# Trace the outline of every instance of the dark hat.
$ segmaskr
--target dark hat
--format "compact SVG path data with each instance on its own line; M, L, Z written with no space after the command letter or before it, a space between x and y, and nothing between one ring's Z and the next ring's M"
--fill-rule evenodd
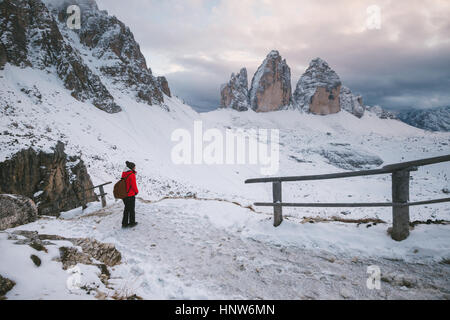
M135 168L135 164L132 162L126 161L126 166L130 169L134 169Z

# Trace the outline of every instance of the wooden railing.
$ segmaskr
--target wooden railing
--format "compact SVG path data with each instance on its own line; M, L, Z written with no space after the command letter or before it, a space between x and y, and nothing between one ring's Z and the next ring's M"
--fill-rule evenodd
M394 240L400 241L406 239L409 234L409 207L412 206L446 202L450 202L450 198L445 198L412 202L409 202L409 184L411 171L417 171L419 166L427 165L450 161L450 155L441 156L387 165L379 169L317 175L263 178L247 179L244 183L265 183L272 182L273 202L257 202L253 204L256 206L270 206L274 207L274 227L279 226L283 220L282 211L282 207L392 207L393 219L393 224L391 236ZM343 178L374 175L380 174L392 174L392 202L370 203L282 203L282 182L304 181Z
M97 188L99 188L99 192L101 192L97 195L101 197L102 207L105 207L106 205L106 197L105 197L107 193L104 192L104 186L113 183L110 181L87 189L83 189L82 192L82 197L83 207L82 205L83 210L87 208L86 193L84 192Z

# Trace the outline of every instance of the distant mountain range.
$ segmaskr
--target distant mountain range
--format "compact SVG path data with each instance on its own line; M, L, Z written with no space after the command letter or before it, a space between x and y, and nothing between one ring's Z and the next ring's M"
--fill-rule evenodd
M408 111L404 111L400 112L396 115L398 119L410 125L427 130L434 131L439 131L450 132L450 106L443 106L445 107L440 107L428 109L417 109Z

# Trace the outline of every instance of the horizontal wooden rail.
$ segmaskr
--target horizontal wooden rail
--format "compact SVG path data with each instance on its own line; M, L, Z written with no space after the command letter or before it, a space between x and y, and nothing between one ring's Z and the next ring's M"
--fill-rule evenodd
M85 191L90 190L97 188L99 188L112 183L111 181L109 182L108 182L95 186L92 187L87 189L84 189Z
M450 198L440 198L442 199L437 199L421 201L414 202L400 203L385 202L373 203L283 203L279 203L257 202L253 204L256 206L266 206L275 207L279 206L284 207L392 207L399 206L397 207L409 206L413 206L438 203L450 202Z
M272 182L273 202L269 203L265 202L258 202L253 204L256 206L268 206L273 207L274 213L274 227L280 225L283 219L282 214L282 207L392 207L393 217L393 224L391 236L395 240L400 241L406 239L409 234L409 207L414 206L437 203L450 202L450 198L438 199L410 202L409 197L410 171L416 171L419 166L429 165L439 163L450 161L450 155L434 157L400 163L390 164L378 169L356 171L316 175L279 177L258 178L245 180L245 183L265 183ZM392 174L392 202L364 203L282 203L282 182L317 180L321 180L376 175L380 174Z
M434 164L443 162L450 161L450 154L445 156L441 156L423 159L401 163L390 164L378 169L356 171L336 173L316 175L297 176L277 177L258 178L250 179L245 180L245 183L258 183L279 182L300 181L317 180L321 180L341 178L347 178L351 177L375 175L392 173L401 170L416 171L418 166Z

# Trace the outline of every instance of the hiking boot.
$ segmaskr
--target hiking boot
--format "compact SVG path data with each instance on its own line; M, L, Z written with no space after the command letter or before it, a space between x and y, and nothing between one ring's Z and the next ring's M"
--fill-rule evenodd
M131 228L137 225L139 223L135 222L133 223L131 223L127 226L130 228Z
M122 225L122 229L129 227L131 225Z

